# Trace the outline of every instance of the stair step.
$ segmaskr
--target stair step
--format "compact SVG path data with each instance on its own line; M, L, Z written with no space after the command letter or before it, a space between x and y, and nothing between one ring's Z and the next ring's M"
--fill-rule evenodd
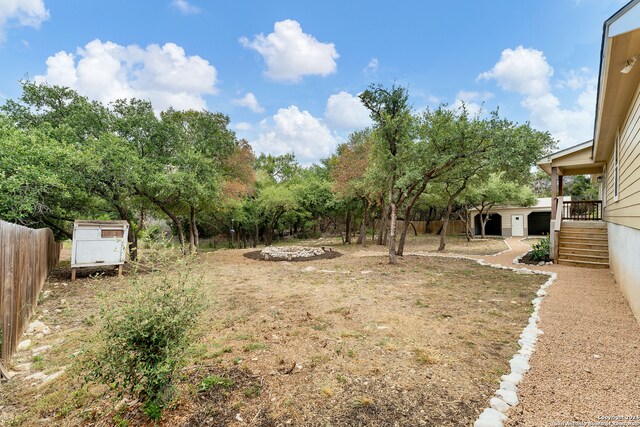
M598 262L588 261L584 261L572 260L564 258L560 258L557 260L558 264L577 267L598 268L609 268L609 263Z
M561 230L560 232L560 236L574 237L585 238L602 238L606 239L608 236L606 232L602 233L586 232L581 232L567 231Z
M601 263L608 263L609 259L608 255L594 255L572 254L568 254L560 251L559 255L559 259L567 260L572 261L589 261Z
M590 242L580 242L562 241L561 239L559 248L583 249L606 250L608 250L608 246L607 242L598 243Z
M571 235L563 234L561 232L560 237L562 240L563 236L566 240L587 241L607 241L609 236L605 236L607 235L591 237L592 236L579 235L569 234Z
M607 229L607 224L602 221L574 221L562 220L562 228L590 229Z
M608 249L591 249L580 247L570 248L572 247L564 247L560 246L560 253L564 254L585 255L600 255L608 257Z

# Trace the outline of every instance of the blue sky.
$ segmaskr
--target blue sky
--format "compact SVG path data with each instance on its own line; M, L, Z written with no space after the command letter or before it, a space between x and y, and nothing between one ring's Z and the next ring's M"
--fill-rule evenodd
M591 139L603 22L626 2L622 0L450 1L263 1L208 2L203 0L108 1L98 0L0 0L0 101L20 96L19 80L24 77L69 86L92 98L107 102L123 96L152 99L155 108L203 108L228 114L239 137L248 138L256 152L279 154L293 151L305 165L327 156L353 130L368 125L368 116L354 97L371 83L408 85L416 111L445 102L454 106L465 100L472 110L500 108L501 114L518 122L530 121L535 128L551 131L563 147Z

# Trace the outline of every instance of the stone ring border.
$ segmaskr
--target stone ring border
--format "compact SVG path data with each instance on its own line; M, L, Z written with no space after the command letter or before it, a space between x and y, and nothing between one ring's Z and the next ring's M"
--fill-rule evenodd
M472 427L503 427L503 423L508 419L507 414L511 407L516 407L519 403L517 392L524 375L530 368L529 361L535 350L538 336L545 333L536 326L540 320L539 311L543 300L547 295L547 290L557 279L557 273L538 270L532 270L528 268L519 268L486 262L482 259L473 258L465 256L428 253L412 253L407 255L443 257L469 260L474 261L480 265L498 269L510 270L520 274L535 274L549 276L548 280L537 290L536 297L531 302L534 308L527 325L523 330L518 341L520 348L509 361L511 370L509 374L502 375L499 389L495 391L495 396L490 399L489 405L478 417ZM496 256L501 253L497 253L489 256Z

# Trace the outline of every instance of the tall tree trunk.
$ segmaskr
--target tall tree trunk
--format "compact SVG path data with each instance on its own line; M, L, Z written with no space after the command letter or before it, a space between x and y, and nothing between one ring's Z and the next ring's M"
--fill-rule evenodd
M366 247L366 238L367 240L366 231L366 226L368 214L368 209L369 203L367 199L363 197L363 215L362 220L360 226L360 230L358 239L358 243L362 245L362 247Z
M411 222L410 217L409 217L411 209L407 208L405 211L405 220L404 220L402 229L398 244L397 255L399 256L403 256L403 254L406 238L407 232Z
M142 230L146 228L146 218L145 209L143 205L141 204L139 212L139 217L138 221L139 227L138 225L139 230Z
M351 244L351 229L352 217L352 213L351 209L348 209L347 212L345 229L345 236L344 243L347 244Z
M397 211L396 205L392 198L392 193L390 190L390 214L389 241L389 264L397 264L396 247L396 233Z
M196 211L194 206L190 206L190 212L189 225L190 237L189 241L190 245L189 249L190 253L197 253L199 245L199 237L197 228L196 217Z
M480 216L481 228L481 238L484 239L485 237L485 227L488 220L483 219L482 217L482 213L480 213L481 217ZM485 217L488 219L488 215Z
M462 214L460 214L462 220L464 221L465 225L465 233L467 241L471 241L472 237L470 218L470 217L467 206L465 206L464 205ZM464 218L462 218L462 215L464 215Z
M411 223L412 209L415 204L419 198L426 188L428 181L427 179L420 187L412 197L407 206L405 210L405 219L403 228L401 233L400 240L397 253L399 256L403 256L404 246L405 246L406 236L409 226Z
M446 244L446 238L449 222L450 217L452 212L453 203L454 202L450 200L447 207L443 221L442 229L440 235L440 242L438 250L440 252L444 251Z
M381 219L379 225L379 231L378 238L376 244L383 245L386 237L384 237L387 226L388 209L384 201L383 197L380 198L381 208Z
M255 225L255 233L253 239L253 248L256 248L259 240L259 226L257 222Z
M159 207L170 219L175 226L177 235L181 249L182 253L186 254L185 240L183 228L181 220L162 203L157 199L153 197L149 197L151 201Z
M272 231L271 231L269 226L266 226L264 232L263 239L264 237L264 242L265 246L267 246L271 245L272 235Z

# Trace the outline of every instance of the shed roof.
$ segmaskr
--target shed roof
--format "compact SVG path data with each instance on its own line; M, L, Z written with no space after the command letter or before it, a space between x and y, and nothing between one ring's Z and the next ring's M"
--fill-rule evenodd
M128 222L124 220L74 220L74 227L79 226L124 226L124 225L128 226Z
M544 198L538 198L535 205L531 206L518 206L510 205L500 206L496 206L491 209L491 212L496 212L502 210L518 210L545 211L551 211L551 197L546 197ZM571 201L571 196L563 196L563 201ZM474 208L469 211L478 211Z

